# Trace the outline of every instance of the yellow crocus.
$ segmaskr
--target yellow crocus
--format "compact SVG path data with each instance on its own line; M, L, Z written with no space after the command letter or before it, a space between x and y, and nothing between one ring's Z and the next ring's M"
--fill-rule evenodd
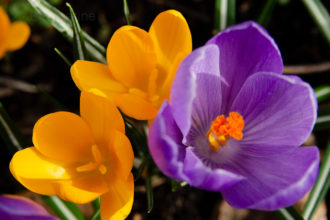
M58 112L47 115L38 120L33 129L33 141L34 147L30 147L17 152L13 157L10 163L10 169L13 175L20 183L33 192L46 195L57 195L61 198L76 203L87 203L101 196L101 216L102 220L113 219L124 219L130 213L133 201L134 187L133 176L131 172L134 156L131 145L125 134L124 122L120 113L113 103L106 99L92 94L82 92L81 97L80 112L81 116L68 112Z
M139 120L149 120L154 118L162 102L169 97L170 88L176 71L183 58L191 52L192 48L192 43L191 34L187 22L180 12L173 10L169 10L159 14L153 22L148 32L137 27L128 25L120 28L114 33L107 47L107 65L95 62L77 60L71 68L71 74L74 81L78 88L82 91L87 91L112 100L126 115Z
M17 50L24 46L24 45L27 41L30 35L30 29L28 25L24 22L15 22L11 23L9 18L8 16L1 6L0 7L0 59L2 58L7 51L12 51Z

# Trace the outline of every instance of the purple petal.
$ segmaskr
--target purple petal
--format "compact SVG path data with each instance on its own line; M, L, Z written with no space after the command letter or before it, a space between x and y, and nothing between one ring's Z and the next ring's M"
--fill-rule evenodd
M4 219L27 220L59 220L59 219L50 215L43 207L36 203L26 198L18 196L6 195L1 195L0 198L0 219Z
M236 96L244 82L249 76L257 72L267 72L282 73L283 69L283 64L279 50L273 39L268 34L260 25L252 21L248 21L224 30L207 42L207 45L211 44L215 44L219 47L220 53L220 72L225 81L225 82L222 86L223 106L223 112L227 114L232 102Z
M243 131L243 138L240 142L241 147L261 154L270 153L279 153L284 150L289 149L288 146L300 146L307 138L311 132L316 119L317 103L312 88L307 84L295 77L290 77L272 73L258 73L248 78L234 101L231 111L237 111L243 116L245 123L245 127Z
M250 155L245 155L243 150L236 157L236 163L233 165L238 172L246 177L246 180L244 180L232 187L222 191L222 193L226 201L235 208L242 208L264 210L274 210L292 205L304 196L313 185L317 176L319 164L319 152L317 147L300 147L279 155L269 155L262 157L258 156L254 157Z
M184 140L184 144L188 146L192 144L197 136L205 137L209 129L212 122L221 112L221 81L218 76L213 75L209 74L197 74L196 81L196 95L193 101L192 106L193 104L191 115L191 126Z
M150 128L148 138L148 143L149 149L154 161L162 172L168 176L182 181L186 181L186 177L182 174L182 170L183 162L185 155L185 147L182 143L182 135L176 123L173 118L171 108L166 100L159 110L158 114Z
M183 172L188 178L187 182L191 185L199 188L214 191L221 191L233 186L244 179L244 177L238 174L233 171L229 171L228 169L216 168L212 168L201 161L199 157L195 155L193 146L186 148L186 154L184 162Z
M218 48L214 45L208 45L194 51L183 60L179 67L172 85L171 92L171 104L174 118L184 137L185 142L192 125L194 126L202 121L202 127L208 126L209 121L214 119L220 108L221 102L221 88L220 86L221 82L219 70L219 53Z

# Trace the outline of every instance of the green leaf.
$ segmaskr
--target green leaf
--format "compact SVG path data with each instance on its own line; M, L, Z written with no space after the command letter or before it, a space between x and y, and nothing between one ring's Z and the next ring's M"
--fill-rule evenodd
M330 185L330 139L327 145L326 151L323 157L323 161L322 162L317 180L309 196L305 206L303 210L302 215L303 216L305 220L307 220L311 219L315 211L319 205L325 197L329 189Z
M326 40L329 46L330 46L330 16L327 10L320 0L303 0L302 1L312 17L314 21L322 33Z
M316 97L319 103L326 100L330 98L330 86L322 86L318 87L314 89Z
M69 68L73 65L72 64L69 60L61 51L56 48L54 48L55 51L62 59L68 66Z
M297 211L294 207L286 207L288 208L284 208L276 211L276 214L283 220L305 220L302 217Z
M235 22L236 2L235 0L215 0L214 25L215 32L216 31L220 31L224 29L230 25L233 25Z
M257 19L257 21L260 25L265 26L266 26L271 16L276 4L278 0L266 0L264 4L260 14Z
M76 219L79 220L84 220L84 218L78 207L74 204L70 202L65 201L56 196L45 196L41 195L41 197L45 202L48 206L49 206L54 210L56 214L58 214L61 219L70 220Z
M74 56L75 60L85 60L86 58L85 53L86 55L86 50L83 36L82 35L82 31L78 20L73 9L69 3L66 3L66 4L70 11L71 19L73 28L74 38Z
M314 129L315 130L319 130L330 129L330 114L327 115L319 116L316 121L316 123Z
M100 219L100 210L97 210L93 215L91 218L91 220L95 220Z
M124 14L128 25L131 25L130 15L129 8L127 2L127 0L123 0L123 2Z
M153 192L153 190L151 182L151 177L149 174L148 176L145 180L145 184L147 197L147 212L150 213L152 211L154 203Z
M99 220L100 218L100 197L98 198L93 201L92 200L92 204L94 211L94 213L92 217L91 216L91 220Z
M55 28L67 39L71 42L73 42L74 38L72 24L69 18L57 9L48 3L44 0L28 0L32 7L36 10L39 15L43 17ZM85 41L86 51L92 59L106 64L105 53L106 55L106 49L94 39L84 32L82 32Z
M10 153L14 154L17 151L23 149L23 148L28 146L28 145L23 136L16 126L15 125L5 109L1 102L0 103L0 129L1 133L0 134L6 144L7 147Z

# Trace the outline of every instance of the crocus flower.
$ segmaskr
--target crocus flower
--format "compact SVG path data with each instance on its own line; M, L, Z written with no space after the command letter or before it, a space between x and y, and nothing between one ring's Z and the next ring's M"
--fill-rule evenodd
M282 75L283 66L280 53L274 41L262 27L252 21L229 27L208 41L205 46L195 50L183 60L179 67L172 86L170 97L171 103L164 102L150 129L148 140L151 154L158 167L168 176L186 182L191 185L203 189L221 192L225 200L234 207L264 210L272 210L291 205L303 196L311 187L317 175L319 160L319 153L317 147L299 147L309 135L315 122L317 105L312 88L297 77Z
M125 134L125 127L121 115L113 103L101 97L82 92L80 108L81 117L70 112L58 112L47 115L38 120L33 130L33 141L34 147L30 147L17 152L13 157L10 164L10 169L15 178L28 189L39 194L52 195L57 195L61 198L76 203L84 203L89 202L101 196L100 206L102 219L124 219L130 212L133 203L134 183L131 171L133 164L133 152L129 141Z
M111 100L127 115L136 119L143 120L148 120L154 118L162 102L169 97L170 88L176 71L179 64L185 56L191 52L192 48L192 41L190 31L187 23L183 16L177 11L173 10L168 10L158 15L153 22L148 32L134 26L123 26L114 33L109 43L107 50L107 59L108 65L95 62L83 61L78 61L74 63L71 69L71 74L74 81L78 88L82 91L87 91L107 98Z
M28 25L24 22L15 22L11 23L9 18L8 16L1 6L0 7L0 59L3 57L7 50L8 51L12 51L17 50L24 46L24 45L27 41L30 35L30 29Z
M60 219L50 215L46 210L46 209L31 200L21 196L11 195L1 195L0 198L0 219L7 220L58 220Z

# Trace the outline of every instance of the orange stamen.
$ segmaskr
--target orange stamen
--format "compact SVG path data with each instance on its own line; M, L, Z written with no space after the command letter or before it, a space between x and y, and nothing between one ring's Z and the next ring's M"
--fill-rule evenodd
M100 173L104 175L107 171L107 167L104 164L101 153L97 145L92 145L91 149L94 161L95 162L89 162L86 164L80 166L76 168L76 171L79 172L83 172L92 171L96 169L98 169Z
M230 112L229 116L226 119L224 115L222 115L218 116L212 123L210 129L207 134L207 136L209 140L209 145L212 150L216 152L218 152L220 148L220 146L225 147L226 143L231 137L237 140L241 140L243 138L243 134L242 131L244 127L244 122L243 118L239 113L235 112Z

